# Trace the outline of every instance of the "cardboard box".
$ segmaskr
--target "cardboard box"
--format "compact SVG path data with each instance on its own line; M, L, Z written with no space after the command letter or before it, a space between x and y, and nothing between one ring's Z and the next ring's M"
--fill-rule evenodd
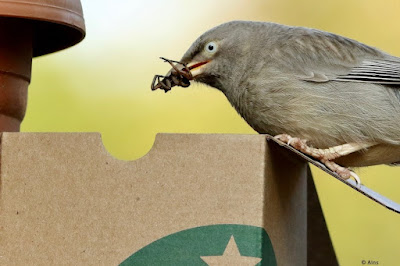
M307 164L261 135L225 135L159 134L150 152L136 161L121 161L110 156L104 148L99 133L3 133L1 140L1 206L0 265L115 265L121 263L125 265L319 265L337 264L326 226Z

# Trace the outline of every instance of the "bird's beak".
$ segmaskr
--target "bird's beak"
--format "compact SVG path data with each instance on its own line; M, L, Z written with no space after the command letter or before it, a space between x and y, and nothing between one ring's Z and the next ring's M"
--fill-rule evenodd
M191 74L193 77L194 78L199 75L203 73L204 69L204 66L210 62L212 60L205 60L207 61L194 62L190 62L187 66L188 69L190 70Z

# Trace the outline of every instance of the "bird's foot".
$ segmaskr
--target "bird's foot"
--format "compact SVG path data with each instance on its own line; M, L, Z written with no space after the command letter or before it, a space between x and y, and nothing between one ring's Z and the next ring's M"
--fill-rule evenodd
M341 156L346 155L357 150L359 150L366 145L346 144L333 147L326 149L320 149L311 147L307 145L307 140L301 139L296 137L292 137L287 134L281 134L274 137L275 138L289 145L303 153L321 161L327 168L336 173L343 179L347 180L352 176L358 185L362 184L361 183L360 178L354 172L347 168L341 166L332 161Z
M342 179L346 180L350 178L351 176L354 179L357 185L361 185L361 181L359 177L356 173L349 169L341 166L332 161L327 161L321 160L321 162L325 164L326 167L339 175Z

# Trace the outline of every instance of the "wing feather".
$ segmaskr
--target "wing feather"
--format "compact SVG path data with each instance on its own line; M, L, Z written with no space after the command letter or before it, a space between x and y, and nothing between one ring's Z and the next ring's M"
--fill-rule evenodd
M327 82L332 81L355 82L363 82L379 84L385 84L400 85L400 58L392 56L377 49L348 38L326 32L303 28L293 28L292 36L279 48L289 66L295 66L291 70L296 73L297 77L303 80L313 82Z
M340 75L330 80L343 81L366 82L382 84L387 84L400 85L400 61L376 59L377 60L365 60L358 66L353 67L348 74Z

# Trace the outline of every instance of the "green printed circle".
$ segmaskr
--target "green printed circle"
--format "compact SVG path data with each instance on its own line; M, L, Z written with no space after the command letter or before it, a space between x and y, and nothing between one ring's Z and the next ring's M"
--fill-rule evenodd
M232 260L244 261L244 265L276 265L276 259L270 239L267 233L263 228L254 226L230 224L221 224L198 227L181 231L167 236L151 243L133 254L119 265L125 266L132 265L214 265L214 261L218 262Z

